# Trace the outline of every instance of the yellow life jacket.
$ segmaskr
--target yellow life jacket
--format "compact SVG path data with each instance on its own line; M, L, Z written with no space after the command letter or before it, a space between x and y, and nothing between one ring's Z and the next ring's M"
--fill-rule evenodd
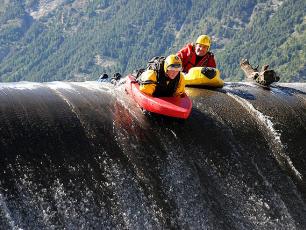
M194 67L190 69L188 73L184 75L185 83L186 86L198 86L219 87L223 87L224 83L220 76L220 72L218 69L209 67Z

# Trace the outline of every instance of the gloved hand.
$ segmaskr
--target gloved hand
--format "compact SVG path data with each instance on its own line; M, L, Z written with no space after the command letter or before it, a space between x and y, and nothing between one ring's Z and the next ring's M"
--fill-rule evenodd
M108 80L105 80L109 77L108 76L105 72L103 75L100 75L98 80L96 81L100 82L104 82Z
M119 80L120 80L121 76L122 77L120 73L115 73L112 78L112 79Z

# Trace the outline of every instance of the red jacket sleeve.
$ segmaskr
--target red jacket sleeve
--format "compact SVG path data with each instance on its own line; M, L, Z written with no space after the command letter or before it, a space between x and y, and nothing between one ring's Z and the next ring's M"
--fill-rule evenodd
M192 55L193 51L193 45L194 44L190 43L188 44L179 51L178 50L177 54L182 60L183 62L185 59L185 62L187 58L191 55Z
M184 72L188 72L190 66L188 67L189 62L193 59L195 58L193 52L193 44L191 43L187 44L187 45L177 52L177 56L181 58L183 66Z
M182 49L177 52L177 56L181 58L180 59L182 60L183 63L185 59L186 61L187 56L189 52L189 48L187 44L186 46L182 48Z

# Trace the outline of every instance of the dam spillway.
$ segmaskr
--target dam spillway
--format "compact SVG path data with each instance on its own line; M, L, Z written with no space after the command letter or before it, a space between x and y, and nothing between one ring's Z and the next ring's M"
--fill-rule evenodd
M306 229L306 182L306 84L278 83L268 90L248 83L226 83L222 89L187 88L187 93L193 101L191 116L185 121L151 115L144 115L125 92L123 86L115 87L109 83L87 82L61 82L39 83L0 83L0 155L1 159L0 204L0 222L4 229L158 229Z

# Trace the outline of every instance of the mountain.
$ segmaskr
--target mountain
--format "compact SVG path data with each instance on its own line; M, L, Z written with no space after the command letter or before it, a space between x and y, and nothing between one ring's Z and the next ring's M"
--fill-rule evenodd
M97 79L100 74L104 72L111 74L118 72L125 74L143 66L152 56L166 55L176 52L187 43L193 41L201 34L209 34L213 39L212 50L217 58L218 67L222 72L222 77L228 81L235 81L243 79L243 74L239 66L240 59L248 58L252 64L268 64L279 73L283 82L306 82L306 2L302 0L291 1L281 0L231 0L201 1L191 0L163 1L117 0L113 1L105 0L95 0L91 1L79 0L0 0L0 81L43 81L64 80L79 81Z

